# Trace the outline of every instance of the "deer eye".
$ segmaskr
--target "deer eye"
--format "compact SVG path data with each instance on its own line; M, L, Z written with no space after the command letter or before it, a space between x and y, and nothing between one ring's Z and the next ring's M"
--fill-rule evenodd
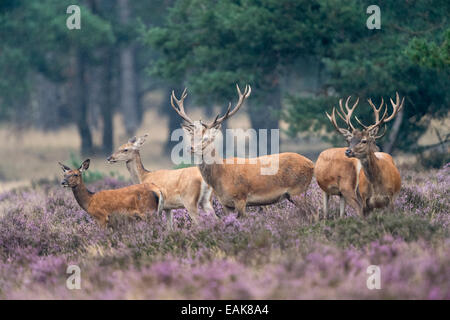
M128 152L128 149L124 149L123 152Z
M361 143L365 144L366 142L367 144L367 140L361 140Z

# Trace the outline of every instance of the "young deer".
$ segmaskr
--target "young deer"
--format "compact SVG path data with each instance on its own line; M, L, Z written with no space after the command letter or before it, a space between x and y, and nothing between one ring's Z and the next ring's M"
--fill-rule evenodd
M157 212L160 201L162 198L160 190L153 184L143 184L135 185L113 190L105 190L94 193L88 190L83 181L81 173L89 168L90 160L86 159L78 169L71 169L63 164L59 163L64 173L64 177L61 183L63 187L68 187L72 188L74 196L81 208L94 218L101 226L105 226L109 219L109 216L113 213L117 213L131 216L137 215L144 219L146 213L153 213Z
M346 100L345 111L342 105L342 98L339 102L341 112L333 108L331 116L327 113L329 119L339 133L343 135L348 143L349 148L333 148L323 151L316 162L314 173L317 181L323 192L324 215L327 216L329 195L340 195L340 217L344 214L345 201L361 215L365 215L375 208L393 207L393 202L401 187L401 178L392 158L389 154L380 152L375 142L386 133L386 124L382 135L377 135L380 127L393 119L403 106L404 97L401 102L397 92L395 104L390 98L394 113L387 117L388 111L387 105L381 118L380 113L384 103L383 98L379 108L376 108L371 99L367 100L375 113L375 123L369 126L363 125L356 116L355 119L363 126L363 130L356 129L351 122L351 116L359 101L359 98L351 109L348 105L350 97ZM337 125L335 113L347 123L347 129L341 128Z
M140 149L144 143L148 134L137 138L135 136L126 143L119 147L117 151L107 158L108 162L113 163L124 160L132 178L133 183L141 183L148 182L156 184L162 191L164 198L164 203L162 207L166 214L169 228L172 228L172 216L171 209L186 208L194 223L197 223L198 211L198 207L210 212L214 212L211 202L212 194L212 189L204 182L200 173L197 167L192 167L174 170L163 170L149 171L144 168L140 155Z
M290 196L298 195L304 192L309 185L313 174L313 162L297 153L284 153L259 157L251 159L234 158L225 160L219 159L213 142L220 131L222 122L235 114L252 92L250 86L246 86L243 95L237 85L239 99L237 104L231 111L231 102L225 115L221 117L217 116L213 122L208 124L198 121L194 121L185 113L183 103L187 95L186 88L178 101L173 91L171 97L171 106L186 123L181 125L190 139L191 151L202 159L198 167L204 180L213 188L215 194L227 213L234 208L238 211L238 216L245 216L246 206L268 205L284 199L291 200ZM271 175L260 174L268 163L278 163L278 170ZM210 161L204 155L216 156L216 161ZM174 100L178 104L178 109L174 104Z

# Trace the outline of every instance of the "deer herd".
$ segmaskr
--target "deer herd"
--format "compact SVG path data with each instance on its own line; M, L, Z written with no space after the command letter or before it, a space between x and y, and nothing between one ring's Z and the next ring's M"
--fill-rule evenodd
M72 169L60 163L64 176L61 184L66 187L70 187L79 205L101 225L106 226L109 216L113 213L143 217L147 215L165 212L168 228L172 230L173 222L171 209L186 208L193 223L198 223L199 208L211 213L214 217L218 218L212 206L212 196L216 197L226 213L236 211L239 217L245 216L247 206L260 206L272 204L286 199L298 206L302 204L295 198L306 191L314 175L323 193L323 216L328 216L328 203L331 195L338 195L340 199L340 217L344 215L346 202L362 217L377 208L393 208L394 200L401 187L401 180L399 172L390 155L379 151L375 141L386 133L386 123L392 120L403 107L404 101L397 93L395 103L391 98L392 114L382 98L378 109L370 98L368 101L375 115L375 123L365 126L358 118L354 117L362 128L358 130L351 122L353 113L358 104L359 99L350 107L351 96L347 98L344 106L343 99L339 99L339 109L333 108L331 114L325 113L335 128L347 140L348 148L331 148L322 152L315 163L300 154L289 152L252 158L233 158L221 159L214 142L219 134L223 122L234 115L242 106L251 93L251 87L247 85L243 93L237 85L238 101L232 109L231 101L223 117L219 115L210 123L195 121L188 116L184 108L184 101L187 96L186 88L178 100L173 90L170 99L170 104L183 121L181 126L190 145L190 152L201 159L197 166L173 170L163 170L149 171L145 169L140 156L140 151L148 135L132 138L106 159L109 163L124 162L130 174L133 185L115 190L105 190L94 193L89 191L83 182L82 173L89 168L89 159L85 160L78 169ZM272 174L262 174L261 168L270 161L276 161L278 169ZM336 115L345 122L346 128L340 127L337 122ZM216 161L205 161L205 155L212 155ZM384 126L383 134L379 134L379 128Z

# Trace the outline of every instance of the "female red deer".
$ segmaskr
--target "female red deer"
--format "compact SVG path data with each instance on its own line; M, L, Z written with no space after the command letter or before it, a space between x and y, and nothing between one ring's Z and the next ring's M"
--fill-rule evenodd
M375 142L386 133L386 125L382 135L377 135L380 127L393 119L403 106L404 97L401 101L397 92L395 103L390 99L393 109L392 113L389 117L387 105L381 118L380 113L384 103L383 98L378 110L369 98L369 102L375 114L375 123L369 126L363 125L356 116L356 120L363 126L363 130L356 129L351 122L351 117L360 99L350 108L348 104L350 97L346 100L345 111L342 105L342 98L339 102L341 112L333 108L331 116L327 113L329 119L339 133L345 137L348 143L349 148L333 148L323 151L316 162L314 173L317 181L323 192L324 215L327 216L329 195L340 195L340 217L344 214L345 201L361 215L366 214L376 208L393 207L393 202L401 187L401 179L398 171L391 156L387 153L379 152ZM336 114L347 123L347 129L341 128L337 125Z
M160 190L153 184L143 184L135 185L113 190L105 190L94 193L88 190L83 181L81 173L89 168L90 160L86 159L78 169L71 169L63 164L59 163L64 173L64 177L61 183L63 187L68 187L72 188L74 196L81 208L94 218L100 225L104 227L108 221L110 214L117 213L127 215L137 215L144 219L146 213L153 213L157 212L160 201L162 198Z
M192 220L197 224L198 210L199 206L206 211L210 212L214 212L211 202L212 194L212 190L203 180L200 172L197 167L192 167L173 170L164 170L148 171L143 166L140 154L140 149L144 143L148 134L143 135L145 136L131 138L128 142L119 147L117 151L107 158L108 162L112 163L120 161L124 161L131 176L133 183L155 183L161 190L164 197L164 202L161 209L165 211L167 219L168 227L172 229L172 209L186 208Z
M284 199L291 200L291 196L299 195L305 191L309 185L313 174L313 162L297 153L284 153L264 156L256 158L242 158L220 159L215 149L214 141L220 130L222 122L235 114L251 93L251 87L247 85L243 94L237 85L239 99L237 104L231 111L231 102L225 115L221 117L217 116L213 122L208 124L201 121L194 121L185 113L183 103L187 95L186 88L179 101L172 91L171 102L172 107L185 122L182 126L190 140L191 152L201 157L202 161L198 166L203 178L213 190L226 212L236 208L239 217L245 215L246 206L254 206L271 204ZM274 164L278 165L278 170L268 175L262 174L268 166ZM215 160L205 158L206 155L211 155ZM178 104L178 109L174 104L174 100Z

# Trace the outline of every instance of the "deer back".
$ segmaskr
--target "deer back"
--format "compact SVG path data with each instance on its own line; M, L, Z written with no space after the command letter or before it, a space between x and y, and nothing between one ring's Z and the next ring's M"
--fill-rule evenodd
M151 182L160 187L163 193L165 206L168 208L175 208L183 206L183 198L199 198L201 191L202 177L198 168L196 167L190 167L174 170L159 170L146 173L142 182Z
M223 197L230 198L253 196L257 197L266 195L270 198L271 194L276 195L285 193L288 189L305 190L310 183L313 173L314 164L310 160L296 153L282 153L280 154L264 156L256 158L239 158L225 159L223 164L219 164L205 167L201 172L206 182L212 186L216 194ZM261 174L262 170L270 167L270 160L273 163L277 162L278 168L273 174Z
M135 185L113 190L106 190L100 191L94 194L89 204L88 212L92 214L98 212L102 212L110 214L114 213L133 214L138 213L143 214L147 212L156 212L158 208L159 198L160 197L159 190L155 185L146 183Z

